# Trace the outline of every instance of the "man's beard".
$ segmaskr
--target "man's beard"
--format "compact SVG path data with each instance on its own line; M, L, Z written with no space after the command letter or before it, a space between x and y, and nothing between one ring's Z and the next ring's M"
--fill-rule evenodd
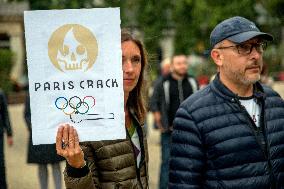
M231 70L226 67L225 68L226 73L228 78L231 78L232 81L239 84L247 86L254 84L258 81L260 80L260 73L253 78L250 78L250 77L246 75L246 70L252 67L259 66L259 72L261 71L262 67L262 63L258 62L255 62L247 66L246 67L244 71L237 70L239 71L237 72L235 72Z

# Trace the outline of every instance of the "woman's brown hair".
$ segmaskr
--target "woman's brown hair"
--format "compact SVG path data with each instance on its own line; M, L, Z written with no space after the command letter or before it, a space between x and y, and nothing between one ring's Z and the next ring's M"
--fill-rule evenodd
M145 86L144 73L146 69L147 63L147 55L144 46L140 40L134 37L126 30L122 30L121 35L121 43L128 41L131 41L135 43L138 47L140 51L141 59L141 70L139 78L137 84L133 90L129 93L129 96L127 102L127 107L130 109L134 110L134 112L138 118L140 123L144 123L146 114L146 110L144 97L145 91Z

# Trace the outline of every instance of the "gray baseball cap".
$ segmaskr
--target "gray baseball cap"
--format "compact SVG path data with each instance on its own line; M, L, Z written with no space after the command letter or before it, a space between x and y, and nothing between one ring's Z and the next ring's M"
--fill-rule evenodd
M267 33L261 32L260 31L253 22L245 18L239 16L235 16L235 17L230 18L223 21L216 26L211 33L210 38L210 44L212 49L217 43L218 43L226 39L231 41L235 43L241 43L258 36L265 40L269 41L273 41L273 36Z

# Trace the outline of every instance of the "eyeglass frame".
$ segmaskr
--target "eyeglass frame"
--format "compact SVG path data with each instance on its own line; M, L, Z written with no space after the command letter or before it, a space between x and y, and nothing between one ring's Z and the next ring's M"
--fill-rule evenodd
M267 42L265 41L261 41L263 42L255 43L242 43L234 45L222 47L214 48L217 49L223 49L232 48L236 48L238 52L238 54L244 55L248 55L251 54L253 48L255 48L258 53L263 53L267 47ZM251 45L250 50L249 52L240 53L239 47L240 49L241 47L239 46L244 45L246 45L244 44ZM262 49L259 48L262 47Z

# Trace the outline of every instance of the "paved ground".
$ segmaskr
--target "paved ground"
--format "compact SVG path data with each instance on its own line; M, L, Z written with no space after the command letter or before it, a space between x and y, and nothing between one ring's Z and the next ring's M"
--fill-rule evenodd
M8 181L9 189L39 189L39 185L37 177L37 165L28 164L26 163L27 151L28 135L28 131L24 122L23 115L23 105L21 104L19 105L13 105L9 106L9 111L14 132L14 143L13 147L5 146L5 152L7 172ZM157 188L157 183L158 173L160 162L159 132L149 129L149 135L148 140L150 161L149 164L150 188L153 189ZM49 180L49 189L53 189L54 187L51 174ZM61 163L62 171L65 166L64 162ZM49 173L51 173L51 169L49 166Z

